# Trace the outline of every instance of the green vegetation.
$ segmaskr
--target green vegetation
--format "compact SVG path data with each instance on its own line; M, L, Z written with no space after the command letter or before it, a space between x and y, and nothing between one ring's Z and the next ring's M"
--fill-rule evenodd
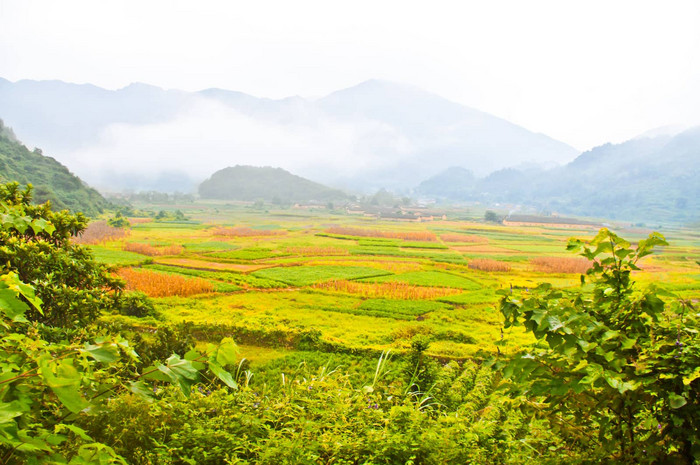
M634 235L635 247L606 230L580 232L585 240L568 243L595 263L586 276L534 271L530 259L561 256L569 235L550 225L523 227L442 221L439 226L474 242L419 242L416 249L393 237L340 239L318 235L331 224L406 237L427 237L438 232L425 224L404 224L314 213L287 216L209 202L178 206L190 223L136 223L120 236L108 236L90 249L105 263L124 276L139 275L144 287L161 286L168 297L149 298L141 292L127 293L88 250L72 243L71 232L85 227L84 218L33 206L16 186L5 187L0 250L7 257L0 272L0 463L131 463L135 464L306 463L520 463L698 463L698 356L698 237L691 231L675 230L669 247L659 235ZM287 231L280 235L232 236L222 241L216 226L232 225ZM509 272L492 272L465 267L463 255L510 261ZM175 247L172 255L148 257L121 251L127 243ZM171 291L181 277L208 285L206 292ZM348 248L375 249L372 255L349 253Z
M288 267L270 268L258 271L252 275L263 278L276 280L294 286L307 286L321 282L336 279L356 279L387 275L391 273L372 268L364 267L340 266L321 266L305 267L300 266L296 267Z
M438 287L445 287L469 290L477 290L482 287L476 282L467 278L453 274L436 271L418 271L414 272L410 272L389 277L385 276L376 277L364 279L364 281L375 282L384 282L393 281L421 286Z
M33 194L33 199L40 204L49 200L56 209L68 209L74 212L81 212L94 217L102 212L111 205L95 190L89 187L73 174L63 165L52 158L43 155L39 149L30 151L13 137L11 131L0 123L0 182L16 181L24 185L30 184L34 187Z
M696 382L700 377L700 342L698 338L698 315L690 301L681 301L668 308L655 287L637 288L631 278L641 258L651 254L654 247L667 244L662 235L652 234L633 249L630 243L603 228L589 243L573 239L568 246L593 262L593 266L588 274L592 282L590 287L565 292L542 284L521 299L504 292L501 310L506 320L506 327L522 324L543 344L516 356L505 365L503 373L512 381L507 387L514 394L539 403L552 427L560 432L561 436L590 448L592 455L627 463L641 463L664 457L679 463L689 463L700 458L700 393ZM566 423L578 425L576 430L569 428Z
M324 203L331 201L340 201L345 200L349 197L341 191L329 188L292 174L280 168L241 166L237 165L216 172L199 186L199 193L202 198L214 199L252 201L263 200L279 205L285 202L301 202L316 201Z

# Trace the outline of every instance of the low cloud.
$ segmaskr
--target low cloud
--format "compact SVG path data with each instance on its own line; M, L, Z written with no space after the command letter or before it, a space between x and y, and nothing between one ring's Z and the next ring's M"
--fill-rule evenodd
M375 169L392 166L413 150L406 138L389 125L369 120L341 121L315 110L312 106L293 110L293 118L270 118L263 115L246 115L214 100L201 98L166 122L145 125L111 124L103 129L96 144L61 154L61 158L85 181L103 190L119 190L127 186L136 190L160 188L184 191L193 190L197 184L219 169L238 164L281 167L295 173L328 182L353 176L370 167Z

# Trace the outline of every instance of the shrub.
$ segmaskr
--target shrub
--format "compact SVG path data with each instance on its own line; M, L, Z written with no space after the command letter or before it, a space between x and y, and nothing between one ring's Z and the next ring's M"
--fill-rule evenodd
M536 402L538 415L545 412L551 425L572 442L580 442L591 450L592 461L623 463L692 463L700 459L700 343L698 339L698 316L691 303L681 301L669 308L654 287L640 289L631 279L641 257L651 254L654 246L667 244L662 236L655 232L633 249L630 243L606 229L602 229L590 243L571 239L568 249L576 251L592 262L587 274L592 286L563 290L543 284L523 295L511 295L504 291L500 309L507 327L522 325L540 342L504 365L504 375L512 381L508 386L513 394L523 396L525 411Z
M122 296L116 306L116 310L121 314L141 318L155 315L155 310L151 301L149 300L147 295L141 292L131 292Z

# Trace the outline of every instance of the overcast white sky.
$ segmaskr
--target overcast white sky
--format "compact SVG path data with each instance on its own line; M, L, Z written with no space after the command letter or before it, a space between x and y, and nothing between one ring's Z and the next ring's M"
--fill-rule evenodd
M583 150L610 141L622 141L654 127L672 124L700 124L700 0L474 1L332 1L328 0L182 1L167 0L61 1L0 0L0 76L13 81L24 79L55 79L116 89L137 81L164 87L190 90L217 87L273 98L295 95L317 97L374 77L411 84L548 135Z

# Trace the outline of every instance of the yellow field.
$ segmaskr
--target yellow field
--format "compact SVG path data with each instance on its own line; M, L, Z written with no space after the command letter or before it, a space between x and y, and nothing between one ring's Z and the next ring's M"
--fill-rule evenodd
M286 350L308 344L320 350L370 351L407 349L414 334L430 334L433 341L428 352L446 358L466 358L496 351L495 343L502 335L497 289L531 288L544 281L562 287L578 285L588 262L565 251L569 237L591 238L597 229L560 227L553 225L495 225L476 221L440 221L420 223L403 223L306 211L257 211L243 206L196 204L169 206L183 210L192 221L183 224L151 222L132 223L132 230L120 237L107 237L98 247L117 258L121 250L130 250L129 260L142 254L141 270L125 269L119 273L135 288L154 296L158 312L166 321L195 323L202 338L232 335L252 352ZM671 246L645 259L636 277L641 283L664 286L686 299L700 299L700 237L692 231L680 230L664 231ZM636 242L649 232L616 228L620 235ZM517 345L530 341L518 331L509 338Z

